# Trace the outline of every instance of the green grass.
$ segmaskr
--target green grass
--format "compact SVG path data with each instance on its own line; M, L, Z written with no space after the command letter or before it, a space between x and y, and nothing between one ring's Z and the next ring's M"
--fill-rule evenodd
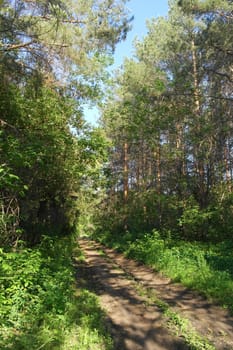
M216 244L206 244L198 242L190 242L177 240L163 237L156 231L155 232L142 235L135 239L132 233L128 233L116 236L108 233L104 233L96 238L102 242L111 246L125 253L127 257L133 258L162 272L171 278L175 282L180 282L185 285L200 292L211 300L215 301L233 312L233 242L229 241Z
M21 248L17 252L0 250L0 316L0 349L5 350L9 349L20 350L86 350L90 349L97 350L112 350L112 341L105 327L105 316L95 295L84 288L80 288L74 277L74 269L72 264L73 244L70 238L53 239L45 237L40 246L33 249ZM76 258L83 259L80 250L76 248L75 253Z

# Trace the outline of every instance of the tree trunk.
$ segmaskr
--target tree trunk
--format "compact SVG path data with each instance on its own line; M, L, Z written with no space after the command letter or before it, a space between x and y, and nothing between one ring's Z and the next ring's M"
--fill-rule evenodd
M129 188L128 179L129 168L128 161L128 144L126 141L124 144L123 162L124 166L123 177L123 193L124 203L127 203L128 197Z
M196 118L195 125L197 137L196 143L198 143L195 148L194 151L194 155L196 159L195 165L196 169L198 185L198 197L199 203L202 207L205 206L206 199L205 196L205 181L204 162L202 158L201 143L200 133L201 129L200 119L201 111L200 95L199 88L198 79L197 60L194 40L193 38L191 43L192 51L192 58L193 72L194 94L194 114Z

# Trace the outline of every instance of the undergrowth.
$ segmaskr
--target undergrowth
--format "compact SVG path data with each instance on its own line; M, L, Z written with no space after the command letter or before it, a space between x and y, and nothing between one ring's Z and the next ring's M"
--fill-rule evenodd
M72 262L73 245L70 238L51 239L45 236L40 246L32 249L20 248L16 251L6 251L0 250L0 324L0 349L5 350L9 349L20 350L85 350L90 349L97 350L111 350L112 342L104 326L104 315L99 305L97 297L85 289L79 288L77 294L77 287L74 277L74 270ZM76 249L75 253L76 257L81 257L80 249Z
M151 233L140 235L136 238L132 233L128 233L120 235L112 235L106 232L96 237L99 241L123 252L127 257L133 258L162 272L171 278L175 282L180 282L186 286L200 292L208 298L219 303L233 312L233 241L227 241L216 244L208 244L197 242L189 242L176 239L163 235L156 231Z

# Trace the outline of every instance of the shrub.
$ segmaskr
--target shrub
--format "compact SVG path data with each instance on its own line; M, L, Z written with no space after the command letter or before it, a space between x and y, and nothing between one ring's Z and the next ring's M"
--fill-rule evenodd
M0 275L1 279L0 290L0 349L20 350L25 349L65 350L77 349L84 350L91 348L111 349L111 339L104 329L103 314L99 306L97 298L89 292L81 289L75 297L75 283L72 262L73 245L70 238L54 238L44 237L40 245L32 249L20 248L16 251L7 251L0 250ZM80 254L78 249L75 254Z

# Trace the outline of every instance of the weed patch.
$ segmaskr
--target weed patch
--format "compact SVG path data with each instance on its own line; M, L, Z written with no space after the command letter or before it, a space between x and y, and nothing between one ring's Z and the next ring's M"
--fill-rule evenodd
M83 350L92 349L110 350L112 346L111 340L104 328L104 316L101 310L96 296L82 288L76 296L76 289L72 264L73 244L70 238L54 239L45 237L39 247L32 249L22 248L15 252L0 251L0 276L1 280L0 293L0 349L5 350L25 350L72 350L76 349ZM76 249L75 254L82 258L80 251Z

